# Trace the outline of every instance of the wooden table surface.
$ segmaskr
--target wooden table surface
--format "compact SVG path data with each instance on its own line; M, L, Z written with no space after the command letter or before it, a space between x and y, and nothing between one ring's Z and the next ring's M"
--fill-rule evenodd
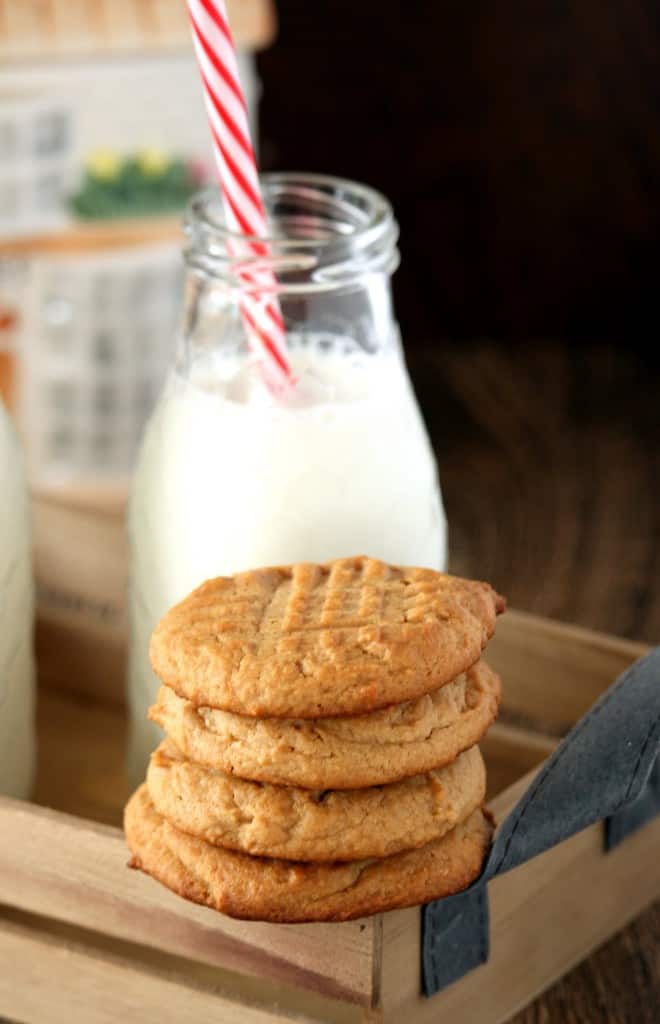
M515 607L650 643L660 641L660 422L657 367L623 345L576 347L566 343L531 343L513 346L489 343L435 344L409 349L409 363L438 458L450 533L450 568L457 573L491 580ZM660 906L655 905L515 1018L515 1024L654 1024L660 1020Z

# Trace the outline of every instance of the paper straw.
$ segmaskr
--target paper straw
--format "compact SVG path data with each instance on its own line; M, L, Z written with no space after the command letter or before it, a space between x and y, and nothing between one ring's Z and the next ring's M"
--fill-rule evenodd
M251 347L260 360L266 381L272 389L279 390L294 379L287 351L285 328L276 293L276 278L267 261L268 247L256 239L267 235L267 225L254 153L250 138L247 110L238 72L237 60L224 0L187 0L194 46L201 78L228 229L256 240L241 243L239 256L246 252L256 258L258 267L248 267L238 271L245 285L241 297L241 311Z

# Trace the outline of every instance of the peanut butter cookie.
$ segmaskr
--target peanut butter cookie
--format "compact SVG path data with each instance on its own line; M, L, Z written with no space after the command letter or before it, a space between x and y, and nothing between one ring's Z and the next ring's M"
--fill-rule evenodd
M165 741L152 755L146 785L155 810L179 830L219 846L260 856L303 861L346 861L388 856L406 849L416 848L444 835L483 803L485 796L485 767L478 747L471 748L445 768L385 786L351 790L317 791L245 781L186 760L171 741Z
M215 846L181 832L156 812L144 784L131 798L125 810L125 831L132 856L130 866L143 870L179 895L237 918L281 922L334 921L347 920L387 910L420 904L461 891L479 875L493 833L489 818L479 809L443 837L415 850L398 853L385 859L316 864L259 858Z
M311 720L255 719L194 704L176 695L171 689L161 686L156 703L150 710L150 717L173 739L186 758L249 780L314 789L351 789L380 785L427 772L451 762L464 750L478 743L497 715L500 693L500 679L482 660L456 680L423 697L364 715Z
M153 669L166 685L193 704L255 717L311 718L360 714L408 701L438 689L476 663L495 626L496 616L505 603L488 584L464 580L426 569L396 567L365 557L340 559L323 565L303 564L252 571L207 581L167 614L153 633L150 650Z

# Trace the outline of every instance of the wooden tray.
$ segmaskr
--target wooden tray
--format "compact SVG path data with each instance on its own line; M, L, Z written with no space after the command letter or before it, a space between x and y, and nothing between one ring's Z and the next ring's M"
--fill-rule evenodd
M660 821L653 822L606 856L602 851L602 828L597 825L490 884L491 961L431 1000L420 997L420 911L417 907L346 924L284 926L239 922L182 901L143 875L126 870L127 852L118 826L127 788L123 765L125 722L122 706L91 700L90 678L68 676L66 689L43 685L39 700L40 764L35 804L0 800L0 1015L27 1022L181 1022L353 1021L450 1021L485 1024L505 1020L660 895ZM501 821L561 736L644 647L512 611L502 619L488 658L505 678L504 715L484 743L493 811ZM116 623L116 635L99 632L87 642L101 662L109 635L114 640L107 649L119 671L122 633ZM42 678L56 684L60 676L44 660L58 653L48 644L42 646ZM78 662L70 650L69 665L88 664L88 648Z

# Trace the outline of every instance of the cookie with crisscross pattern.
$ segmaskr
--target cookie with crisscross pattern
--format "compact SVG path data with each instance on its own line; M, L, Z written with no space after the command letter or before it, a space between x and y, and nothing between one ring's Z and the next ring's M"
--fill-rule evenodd
M438 689L474 664L494 630L496 615L504 609L504 601L488 584L461 579L427 569L396 567L365 557L354 557L319 565L307 563L252 571L207 581L168 613L153 633L150 652L153 669L166 685L195 704L257 717L309 718L363 713L408 700Z

